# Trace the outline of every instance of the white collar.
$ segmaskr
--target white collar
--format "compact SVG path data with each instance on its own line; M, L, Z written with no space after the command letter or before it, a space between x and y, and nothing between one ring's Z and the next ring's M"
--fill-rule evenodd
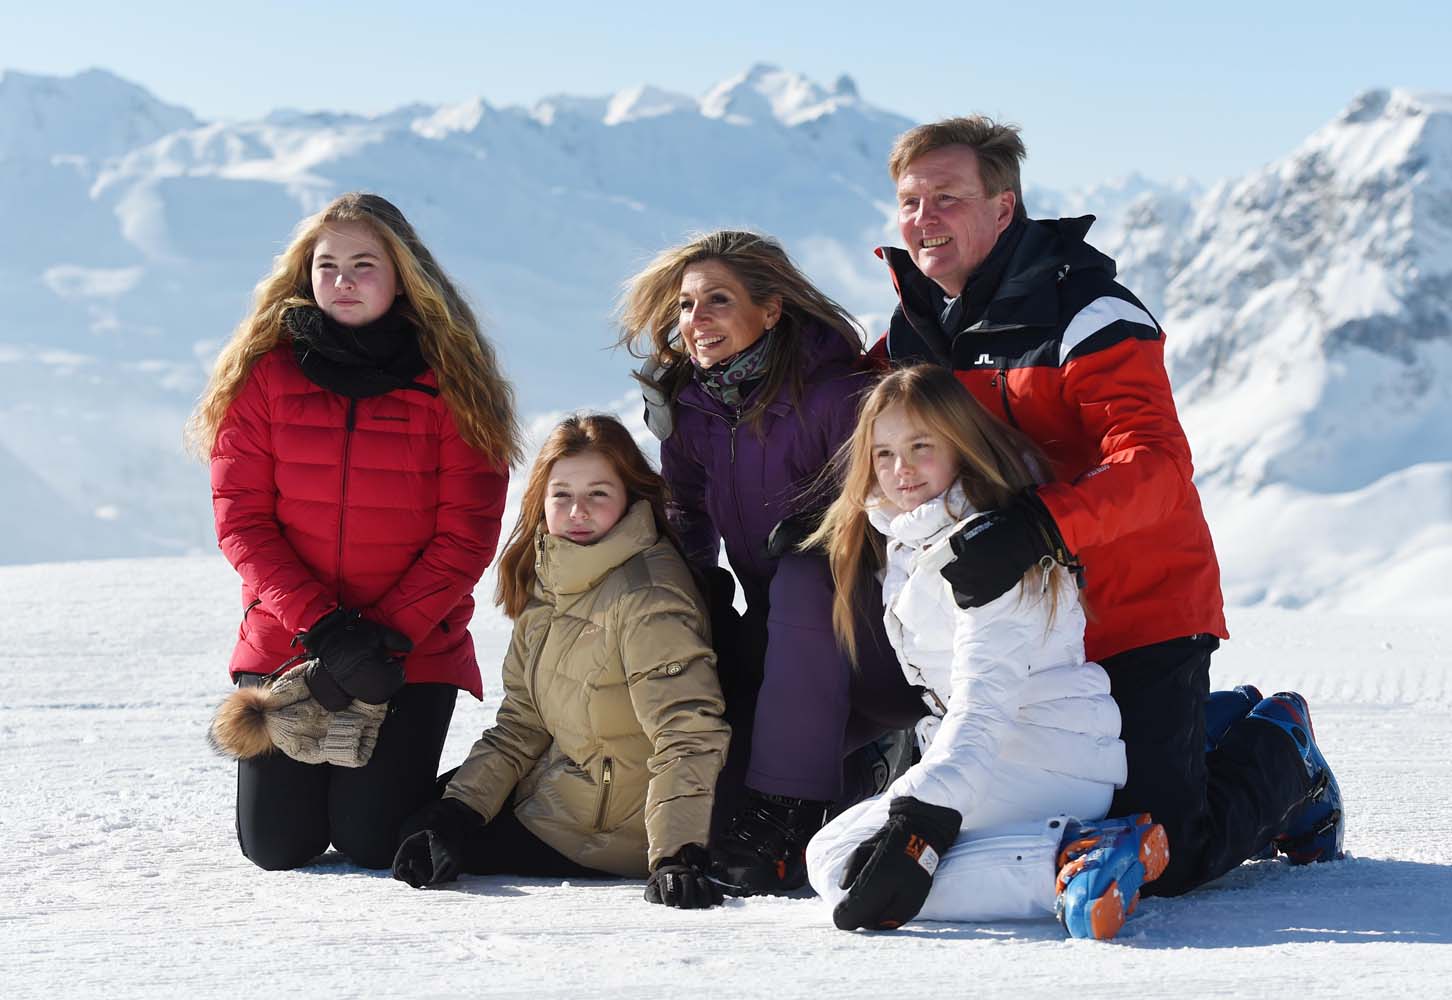
M889 539L917 548L931 544L941 534L977 512L964 494L960 484L956 480L945 492L906 512L890 513L892 509L880 501L868 505L867 512L871 524Z

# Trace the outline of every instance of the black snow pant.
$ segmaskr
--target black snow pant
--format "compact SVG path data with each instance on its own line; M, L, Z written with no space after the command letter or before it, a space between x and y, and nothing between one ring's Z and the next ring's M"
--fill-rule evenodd
M461 873L480 875L508 875L545 878L594 878L615 879L621 876L591 868L574 861L541 840L524 826L517 818L514 811L514 796L512 792L497 815L465 843L461 867ZM441 797L458 768L454 768L438 777L433 794L435 798Z
M712 602L712 629L726 707L725 718L733 730L728 756L717 785L712 827L713 838L727 829L751 783L751 769L773 771L780 784L756 789L793 797L849 804L876 790L864 787L864 766L853 754L891 731L909 729L927 712L920 690L908 684L883 628L881 584L869 574L856 591L856 635L859 653L855 665L838 649L830 621L833 586L826 558L814 554L783 557L776 578L744 583L748 610L739 617ZM782 628L781 618L773 615L773 596L782 597L782 574L790 574L791 617L797 634L792 656L768 656L773 627ZM768 661L790 674L763 687ZM779 702L762 708L761 691L771 690ZM821 758L840 763L833 774L822 770ZM801 763L810 756L814 762L810 769Z
M447 684L408 684L391 701L372 756L366 765L357 769L326 764L304 764L277 752L239 762L236 816L237 835L243 854L264 870L286 870L305 865L332 845L363 869L390 869L398 844L398 831L404 820L432 797L439 761L459 689ZM249 686L261 683L261 678L245 674L238 683Z
M1122 716L1121 736L1127 749L1128 783L1113 797L1111 816L1149 811L1169 836L1170 858L1166 872L1143 890L1146 896L1176 896L1221 876L1264 847L1282 828L1287 815L1307 796L1311 786L1295 743L1279 726L1257 719L1243 719L1233 725L1217 749L1206 755L1204 704L1209 692L1209 662L1220 641L1212 635L1198 635L1136 648L1101 660Z

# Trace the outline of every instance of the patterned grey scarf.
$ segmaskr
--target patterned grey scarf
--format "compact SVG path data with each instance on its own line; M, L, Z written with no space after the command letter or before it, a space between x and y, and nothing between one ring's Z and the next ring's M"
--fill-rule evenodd
M753 345L709 368L695 367L694 374L697 381L708 394L722 403L734 409L739 409L742 404L748 385L764 377L769 367L769 350L772 330L768 330Z

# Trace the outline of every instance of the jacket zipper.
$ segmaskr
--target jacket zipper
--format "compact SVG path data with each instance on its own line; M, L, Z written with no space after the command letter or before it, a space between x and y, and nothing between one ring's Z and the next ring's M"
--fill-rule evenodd
M1017 421L1012 412L1009 399L1007 382L1008 378L1008 366L1005 361L1000 366L997 372L990 381L990 387L997 387L1000 391L1001 404L1006 420L1014 427L1021 430Z
M737 521L739 536L746 537L746 532L740 504L739 491L735 488L736 472L736 434L739 424L727 416L709 409L688 402L681 404L693 408L709 417L723 420L728 424L729 432L729 458L732 471L731 476L732 486L731 493L733 510Z
M342 589L344 577L343 567L346 509L352 434L355 428L357 400L350 397L345 422L345 435L341 468L339 520L337 546L337 555L335 563L338 597L338 603L340 607L345 605Z
M602 764L601 792L599 806L594 827L596 831L602 831L605 825L611 788L613 780L613 762L611 758L605 757Z

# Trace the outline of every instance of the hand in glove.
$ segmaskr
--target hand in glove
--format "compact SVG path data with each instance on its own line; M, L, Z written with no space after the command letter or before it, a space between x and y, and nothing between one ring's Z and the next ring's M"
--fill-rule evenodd
M396 853L392 867L393 877L415 888L422 888L454 880L460 872L467 840L484 826L482 818L458 799L446 798L430 803L406 821L402 831L405 835Z
M379 704L388 701L404 684L404 666L396 657L412 650L413 643L399 631L361 617L357 611L341 608L328 613L301 636L302 645L319 661L308 671L307 683L314 697L329 711L339 711L355 698L368 704Z
M676 855L666 857L658 861L646 885L645 898L648 902L684 909L707 908L721 904L723 900L722 890L704 874L709 866L709 854L699 845L692 844L684 846Z
M1031 489L1004 508L987 512L972 519L949 540L955 559L941 569L941 574L952 586L956 602L962 609L981 607L1005 594L1021 580L1031 567L1047 556L1064 565L1077 569L1077 564L1067 551L1052 518Z
M766 542L765 551L770 558L777 559L788 553L797 551L803 542L818 529L825 514L824 509L799 511L784 518L771 529Z
M891 802L887 823L854 851L839 885L849 892L833 909L833 920L838 929L892 929L915 917L928 896L939 861L956 839L961 825L961 812L950 808L929 804L912 797L896 797Z
M667 370L656 358L649 358L644 363L635 377L641 386L645 407L644 420L647 426L659 440L665 441L672 435L674 427L674 409L669 392L662 382Z

